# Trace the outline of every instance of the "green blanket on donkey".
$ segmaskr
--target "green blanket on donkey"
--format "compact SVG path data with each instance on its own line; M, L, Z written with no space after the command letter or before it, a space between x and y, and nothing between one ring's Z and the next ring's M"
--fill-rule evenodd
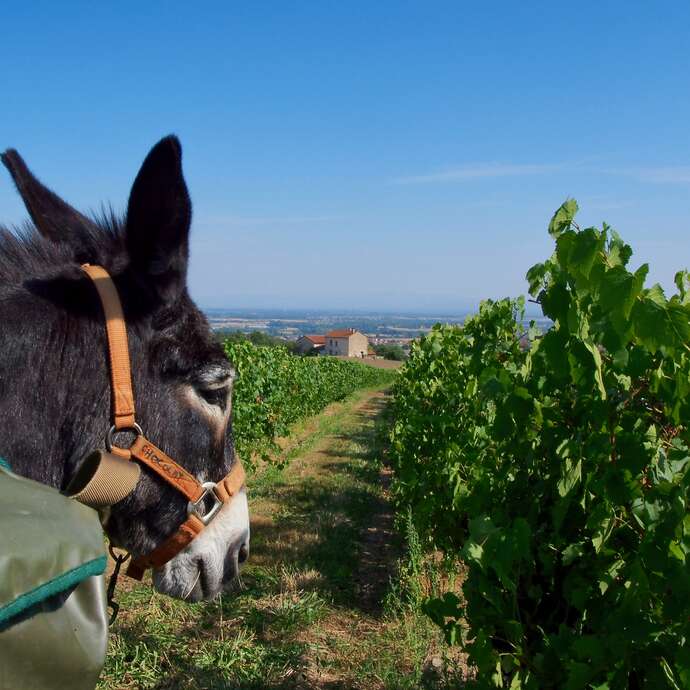
M63 496L56 490L10 473L7 462L0 459L0 690L24 688L46 689L50 688L91 689L95 686L104 661L107 641L107 618L103 575L107 562L101 526L95 511Z

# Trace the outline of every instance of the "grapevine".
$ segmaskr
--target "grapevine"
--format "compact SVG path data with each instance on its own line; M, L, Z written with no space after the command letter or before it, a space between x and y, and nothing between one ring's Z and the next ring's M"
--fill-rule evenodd
M393 372L372 367L362 363L342 360L332 357L300 357L292 355L283 347L258 347L247 341L225 342L225 350L237 373L233 394L233 431L236 449L245 462L251 464L257 455L268 459L276 448L275 439L289 434L291 424L319 412L330 403L343 399L359 388L383 385L393 380Z
M466 645L483 687L538 688L690 688L690 515L690 431L690 295L688 274L680 271L675 277L676 293L667 298L660 285L644 286L649 267L629 268L632 250L610 227L579 229L574 221L577 204L570 199L555 213L548 230L556 246L552 256L526 273L532 295L554 326L540 334L532 323L524 346L524 300L487 301L462 327L438 326L415 346L394 387L394 427L391 434L391 456L396 474L395 496L402 509L409 509L429 545L465 560L468 571L461 598L450 592L425 604L426 612L443 628L449 641Z

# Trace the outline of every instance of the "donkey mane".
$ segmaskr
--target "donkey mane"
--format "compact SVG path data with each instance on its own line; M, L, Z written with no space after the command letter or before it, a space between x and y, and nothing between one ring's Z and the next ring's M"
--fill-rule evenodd
M0 226L0 286L20 284L27 279L53 274L59 269L74 264L75 260L72 249L65 244L52 242L41 235L33 223L26 221L22 225L13 227ZM101 213L92 215L93 226L83 229L88 235L88 246L95 250L94 256L88 258L88 263L108 264L106 268L112 270L115 265L123 262L125 253L124 238L124 220L116 215L112 208L104 209Z
M103 328L99 302L95 298L90 282L82 277L78 265L82 263L101 265L113 275L120 275L119 288L122 292L129 323L136 325L144 317L152 331L150 345L153 350L162 350L161 344L182 338L190 347L175 348L176 360L165 363L162 370L174 375L191 372L197 363L195 356L185 363L184 353L199 349L194 347L195 335L208 333L208 324L204 316L194 306L185 288L174 301L163 300L138 280L129 269L129 260L125 243L126 221L109 208L104 208L100 214L93 214L88 227L80 226L80 234L83 248L75 254L75 246L47 239L29 220L18 227L10 228L0 225L0 299L19 288L46 298L60 307L94 316L99 330ZM67 287L81 277L81 289ZM136 298L128 299L135 292ZM223 354L219 354L219 359L224 360Z

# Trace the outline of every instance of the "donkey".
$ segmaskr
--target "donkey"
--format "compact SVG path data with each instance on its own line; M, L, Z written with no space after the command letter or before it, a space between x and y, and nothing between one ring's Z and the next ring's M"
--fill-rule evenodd
M104 445L104 435L111 425L111 397L105 324L101 304L91 281L79 267L85 263L101 265L110 273L120 294L127 326L138 421L150 438L201 482L219 481L236 461L230 419L233 368L213 338L208 323L188 295L187 282L191 204L183 174L181 145L176 137L168 136L152 147L132 185L125 218L118 218L111 210L92 217L82 215L37 180L14 149L1 155L33 222L11 232L0 226L0 420L0 455L8 460L16 473L64 491L84 456ZM188 547L152 574L155 589L171 596L196 601L216 596L234 580L248 554L249 522L246 494L243 488ZM103 513L102 522L112 544L125 548L135 557L153 551L186 519L187 501L145 467L133 493Z

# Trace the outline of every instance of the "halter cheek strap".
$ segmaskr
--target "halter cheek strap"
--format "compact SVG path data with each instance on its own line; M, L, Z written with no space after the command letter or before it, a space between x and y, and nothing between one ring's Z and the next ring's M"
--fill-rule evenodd
M102 304L106 322L113 402L114 418L114 426L118 430L135 428L135 409L127 334L124 316L117 289L108 272L103 267L86 264L81 267L94 283Z
M188 517L172 535L150 553L132 560L126 574L140 580L148 567L158 568L165 564L186 547L213 519L224 503L228 502L240 491L245 481L245 472L237 456L230 472L218 483L207 482L203 484L145 437L135 418L135 408L126 325L117 289L108 272L103 267L86 264L81 267L94 283L101 301L106 321L113 406L113 425L107 436L108 451L124 460L133 460L145 466L187 498L188 502ZM114 445L111 440L116 431L133 431L138 435L131 447L125 448ZM200 514L201 503L208 497L214 499L214 505L208 513Z

